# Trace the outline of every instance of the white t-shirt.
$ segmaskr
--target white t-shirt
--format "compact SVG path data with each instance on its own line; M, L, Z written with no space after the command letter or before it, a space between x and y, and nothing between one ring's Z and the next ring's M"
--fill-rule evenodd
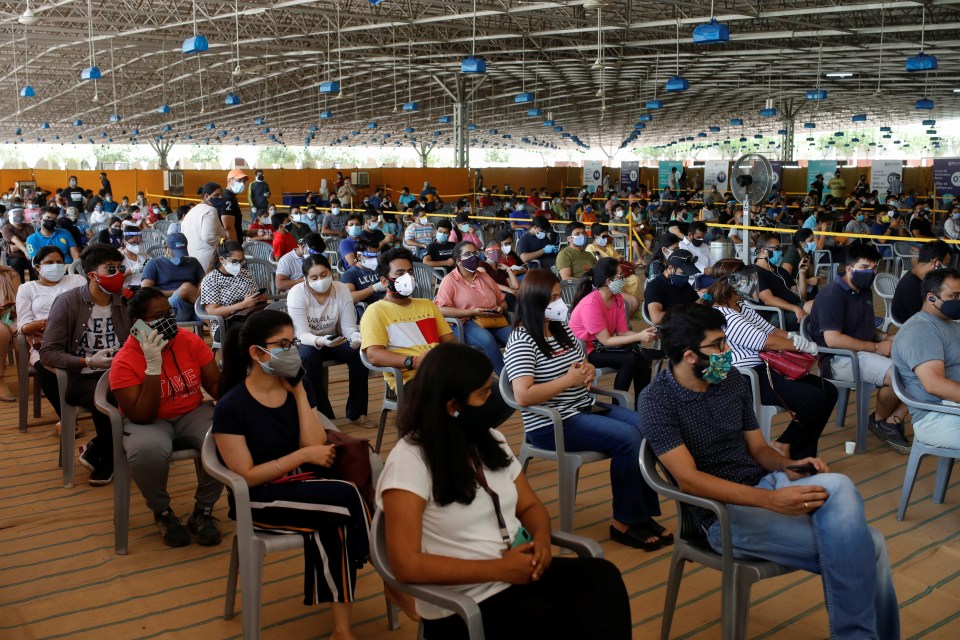
M303 345L314 346L316 336L338 334L349 340L354 333L358 331L356 310L349 289L339 281L331 283L331 291L322 305L307 289L308 285L305 280L291 288L287 296L288 315L292 318L296 335Z
M136 286L140 286L145 265L148 259L144 245L141 245L143 253L137 255L136 259L131 259L127 253L123 251L124 261L123 261L128 273L132 273L131 277L125 279L125 286L129 287ZM136 268L140 268L136 274L132 272Z
M18 288L16 301L17 315L17 329L21 331L23 326L35 321L48 318L50 310L57 297L70 290L86 284L86 279L82 276L74 274L66 274L59 282L51 286L44 286L38 281L30 281L23 284ZM39 358L39 351L33 347L30 352L30 364L34 365Z
M83 357L90 357L102 350L118 350L120 346L113 323L112 314L112 303L104 306L94 304L85 330L80 340L79 351L76 355ZM86 374L95 372L93 368L85 367L80 372Z
M702 274L705 268L713 267L713 262L710 251L709 244L704 241L700 247L696 247L687 237L680 241L680 248L690 251L690 253L698 258L694 265Z
M389 455L379 479L376 494L376 507L383 510L382 493L394 489L409 491L426 501L423 517L421 548L424 553L469 560L491 560L500 558L505 549L491 497L478 485L474 501L468 505L456 502L441 507L434 501L431 475L422 448L407 437L400 440ZM521 468L501 433L494 429L492 433L511 460L508 467L495 471L484 468L484 474L489 486L498 496L510 538L514 539L521 525L516 516L517 494L515 480L520 474ZM508 582L497 582L454 585L448 586L480 602L508 588ZM436 619L452 615L453 612L417 599L417 611L424 619Z
M297 250L291 250L282 256L278 262L276 273L286 276L292 280L299 280L303 278L302 268L304 257L297 254Z

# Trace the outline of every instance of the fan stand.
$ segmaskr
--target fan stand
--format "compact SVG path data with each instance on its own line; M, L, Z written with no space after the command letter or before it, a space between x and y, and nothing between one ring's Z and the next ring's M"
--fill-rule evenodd
M743 206L743 224L746 228L750 226L750 203L749 190L746 191L742 204ZM745 265L750 265L749 242L749 229L743 229L743 247L742 249L743 261Z

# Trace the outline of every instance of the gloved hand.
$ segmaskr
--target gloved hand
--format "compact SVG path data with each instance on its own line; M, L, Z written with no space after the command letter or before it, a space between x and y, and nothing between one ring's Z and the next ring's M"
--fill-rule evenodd
M352 348L356 349L359 348L362 339L359 331L355 331L349 336L349 340Z
M89 356L89 362L91 367L95 369L107 369L111 366L114 352L109 349L104 349Z
M793 342L796 349L801 352L816 355L818 354L818 345L799 334L791 332L787 335Z
M141 273L143 270L143 265L142 265L138 263L133 266L129 269L131 273L136 274Z
M543 248L544 254L551 254L557 251L557 247L555 245L549 244Z
M343 341L343 338L339 336L317 336L315 339L315 345L317 348L330 347L334 346L338 344Z
M376 283L372 285L372 289L376 292L381 293L379 292L384 292L386 291L386 287L380 282L376 282Z
M162 372L162 351L168 342L159 334L157 330L153 330L141 344L141 348L144 354L146 365L146 375L160 375Z

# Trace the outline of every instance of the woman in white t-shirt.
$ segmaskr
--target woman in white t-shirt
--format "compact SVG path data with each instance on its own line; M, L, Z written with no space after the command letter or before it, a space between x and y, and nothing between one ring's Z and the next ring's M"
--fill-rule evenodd
M17 330L23 332L31 346L29 361L34 368L39 370L44 367L39 361L39 352L37 348L42 337L50 310L57 297L69 290L85 285L86 280L83 276L75 274L66 274L64 255L60 248L51 245L40 248L33 259L34 269L39 273L39 278L25 283L18 288L16 301L17 315ZM55 377L40 375L38 379L45 395L58 414L60 414L59 395Z
M479 605L486 637L500 640L559 637L625 639L631 636L629 601L619 570L605 559L552 558L549 513L529 485L504 436L494 428L501 420L503 404L493 389L492 364L482 352L460 343L443 343L431 350L422 360L415 378L408 384L398 420L401 439L390 454L378 482L376 504L384 512L389 560L398 579L403 583L444 584L474 599ZM450 611L419 600L417 606L427 640L468 638L463 620Z
M357 324L357 315L350 291L345 284L333 281L331 267L327 258L321 254L313 254L303 258L302 269L304 280L290 289L287 300L288 312L293 321L296 335L300 343L299 352L308 376L311 380L315 391L318 410L330 419L335 419L323 382L324 371L323 362L332 360L348 365L349 374L349 391L345 414L349 421L363 424L366 419L368 399L368 373L359 356L360 336Z

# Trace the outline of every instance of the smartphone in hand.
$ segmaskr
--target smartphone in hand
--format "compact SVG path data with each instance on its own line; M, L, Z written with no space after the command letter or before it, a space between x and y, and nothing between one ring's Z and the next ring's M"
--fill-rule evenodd
M792 471L796 473L808 475L814 475L818 473L816 467L811 463L802 464L788 465L787 464L786 469Z
M131 328L131 334L142 344L147 338L153 330L142 319L138 319Z

